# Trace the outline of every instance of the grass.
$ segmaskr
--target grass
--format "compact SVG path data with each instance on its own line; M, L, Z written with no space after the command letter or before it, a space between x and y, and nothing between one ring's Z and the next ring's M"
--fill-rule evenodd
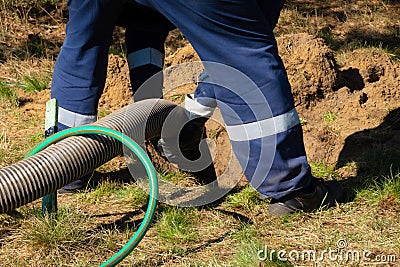
M125 185L125 186L116 191L115 194L117 198L128 202L132 204L133 205L142 205L147 202L148 198L148 193L138 186L136 185Z
M336 180L340 178L340 176L333 166L331 166L327 164L324 162L310 162L310 164L313 176L320 178L322 178L325 180Z
M308 121L307 120L303 118L299 118L300 122L300 123L302 126L306 125Z
M31 134L30 133L29 137L32 142L32 143L36 144L34 143L38 143L44 140L44 134L43 132L39 132L41 133Z
M167 181L175 184L179 184L183 181L185 181L189 178L187 174L181 173L176 173L164 172L159 174L160 178Z
M156 227L157 231L157 235L166 241L175 243L176 244L183 244L189 242L195 242L199 236L194 227L194 222L196 218L196 211L192 208L186 208L186 209L174 207L165 207L157 219Z
M111 181L107 180L103 180L92 190L87 192L87 193L79 195L80 198L85 201L89 203L94 204L101 201L102 199L107 198L115 194L120 187L120 186L121 185L116 182Z
M241 230L234 235L239 245L235 250L235 257L233 261L233 266L243 267L252 266L293 266L290 262L278 260L275 254L270 255L271 249L264 242L257 237L258 233L257 229L251 226L243 225Z
M325 122L330 123L334 122L337 118L337 114L330 111L325 111L327 112L324 112L322 116L322 120Z
M27 137L21 138L15 138L14 133L15 129L10 129L2 126L0 133L0 167L4 167L16 162L22 158L24 154L28 152L32 147L32 143L31 138ZM6 112L10 112L7 109ZM0 116L2 114L0 111Z
M170 97L171 101L178 103L182 103L183 102L185 98L185 94L175 94Z
M113 181L107 179L103 180L100 180L94 188L87 188L86 191L80 194L76 194L78 199L84 201L89 204L94 204L99 203L107 199L112 199L116 203L124 203L128 204L133 207L145 204L148 199L148 193L137 185L135 184L125 184L118 181Z
M366 182L366 186L362 189L357 192L356 199L366 201L369 203L374 204L380 201L384 201L386 200L390 202L395 205L400 205L400 172L394 173L392 171L388 177L381 177L384 179L375 180L377 179L372 179Z
M365 175L378 176L383 176L388 174L392 169L396 171L400 168L400 153L397 151L387 147L382 144L373 142L370 146L365 148L366 149L359 154L359 160L358 158L360 173Z
M98 114L98 117L101 118L102 118L112 113L111 111L107 110L100 110Z
M0 136L0 149L5 150L5 151L10 149L12 145L12 144L9 137L8 138L7 133L4 128L3 130L2 128L2 132Z
M242 189L238 192L233 194L229 194L226 198L224 204L226 207L235 208L240 208L246 210L250 210L254 209L257 205L260 205L264 202L259 199L259 194L252 186L248 185Z
M25 83L25 87L23 87L24 90L29 93L33 93L42 91L48 88L50 80L49 76L45 75L39 77L33 76L25 76L24 79Z
M15 89L8 85L0 82L0 101L3 101L8 103L12 105L13 106L17 106L18 104L18 97L16 92Z
M57 249L63 251L67 251L73 248L81 247L84 244L90 245L95 238L95 235L88 235L85 229L89 219L89 217L78 210L67 207L59 208L57 215L53 214L44 218L42 216L39 210L33 210L33 215L30 220L27 221L20 230L20 234L24 236L24 238L30 245L39 249L40 248L47 250L52 250Z

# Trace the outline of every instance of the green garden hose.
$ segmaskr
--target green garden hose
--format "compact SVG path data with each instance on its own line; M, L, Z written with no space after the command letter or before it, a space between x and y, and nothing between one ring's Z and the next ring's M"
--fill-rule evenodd
M121 133L112 129L99 126L89 125L87 126L82 126L68 129L55 134L49 137L29 152L25 157L25 159L37 153L51 145L61 140L71 136L95 134L107 136L115 139L122 143L133 152L144 166L149 177L149 184L150 189L148 206L143 220L140 226L128 243L117 253L112 257L101 265L101 267L115 266L127 256L138 244L144 236L149 227L155 212L158 194L158 184L156 171L145 151L132 139Z

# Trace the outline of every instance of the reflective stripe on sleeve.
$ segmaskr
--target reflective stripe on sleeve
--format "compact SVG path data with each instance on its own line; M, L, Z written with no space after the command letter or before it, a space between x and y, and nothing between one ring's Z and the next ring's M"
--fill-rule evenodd
M226 126L227 131L231 140L234 141L244 141L256 139L274 135L288 130L300 123L300 121L296 109L293 109L288 112L284 114L275 117L240 125Z
M130 69L136 68L142 66L150 64L154 65L162 69L164 64L164 54L159 51L156 49L149 47L130 53L127 57L129 68Z
M59 106L58 111L58 122L65 125L69 127L73 127L92 123L96 121L97 119L97 115L84 115L67 110Z

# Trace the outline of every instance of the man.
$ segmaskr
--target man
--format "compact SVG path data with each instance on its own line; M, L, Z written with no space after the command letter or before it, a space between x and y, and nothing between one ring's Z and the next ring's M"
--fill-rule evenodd
M279 215L302 211L312 211L324 205L331 206L344 199L343 190L340 184L334 181L326 182L313 177L307 160L303 142L302 131L285 69L279 55L273 31L285 0L137 0L137 2L155 10L162 14L181 30L191 43L203 62L212 62L205 65L205 81L200 83L193 97L188 99L186 108L199 117L208 116L216 102L221 110L234 151L241 164L247 178L260 194L272 198L268 210L272 215ZM191 111L189 105L194 107Z
M186 109L191 112L191 117L203 123L217 104L221 110L233 148L247 178L261 195L272 198L268 211L275 216L301 211L311 211L323 205L331 206L343 199L343 190L338 182L324 182L313 177L305 153L300 122L294 106L294 102L285 70L282 62L278 55L277 46L273 31L284 1L247 0L138 0L135 1L162 14L183 32L195 49L204 63L205 69L201 82L193 97L188 96L185 102ZM82 106L90 106L89 110L95 110L93 100L98 92L97 87L89 92L87 99L80 99L69 111L86 114ZM107 9L107 15L111 17L116 12ZM71 92L79 93L80 88L73 88ZM98 2L102 4L111 2L104 0ZM76 118L84 118L89 115L80 115ZM92 15L83 13L80 17ZM52 96L62 96L56 93ZM72 55L78 51L71 51ZM91 88L90 82L87 86Z

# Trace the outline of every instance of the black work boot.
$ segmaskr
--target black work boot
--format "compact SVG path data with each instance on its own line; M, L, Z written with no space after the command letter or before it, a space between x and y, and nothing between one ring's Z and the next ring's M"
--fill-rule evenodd
M158 155L162 156L165 160L169 162L179 170L187 173L195 178L197 182L204 185L212 182L217 179L217 178L210 152L207 148L200 152L200 143L206 136L205 124L208 119L203 117L198 117L186 123L179 133L179 152L178 152L174 142L170 142L166 139L162 138L157 140L157 146L153 140L151 142L156 149ZM180 153L188 162L182 164L182 158L175 156ZM202 158L201 162L196 162L201 156Z
M306 212L313 211L323 207L327 208L336 205L336 203L340 203L343 202L345 197L343 188L338 181L324 181L321 179L315 179L315 188L313 192L308 194L301 194L288 199L278 200L271 200L268 208L268 212L272 215L280 216L297 212L301 211Z
M179 143L180 149L184 157L189 160L194 161L198 159L202 156L199 147L201 141L205 138L207 138L205 124L208 118L200 117L189 121L183 128L180 134L179 139ZM210 163L207 167L199 171L187 171L194 176L196 180L202 184L207 184L212 182L217 179L217 177L210 152L207 148L207 150L203 152L208 154L203 155Z
M60 194L69 194L76 193L82 190L86 189L87 186L89 181L93 174L94 173L90 173L86 175L77 180L74 181L66 185L57 191Z

